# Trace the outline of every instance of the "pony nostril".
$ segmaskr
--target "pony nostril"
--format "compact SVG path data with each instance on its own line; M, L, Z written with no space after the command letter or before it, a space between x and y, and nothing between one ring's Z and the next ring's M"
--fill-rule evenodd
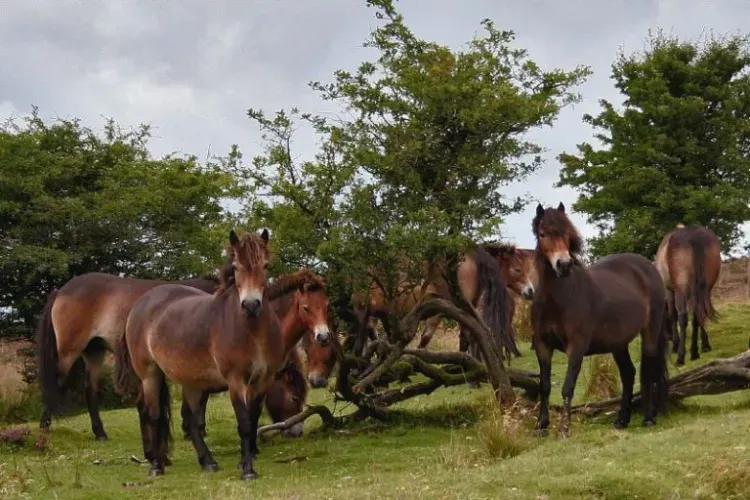
M256 316L260 314L262 304L260 299L254 298L256 299L246 299L241 302L241 305L244 310L251 315Z

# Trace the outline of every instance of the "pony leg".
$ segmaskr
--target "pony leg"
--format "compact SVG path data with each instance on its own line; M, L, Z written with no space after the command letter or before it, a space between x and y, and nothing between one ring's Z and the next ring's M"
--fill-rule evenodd
M570 431L571 407L578 376L579 376L584 355L584 349L576 345L568 347L568 362L566 375L562 389L563 403L563 412L560 423L559 436L562 438L568 438Z
M702 326L700 326L701 334L701 348L702 352L709 352L713 349L712 348L710 344L706 329Z
M540 410L539 419L537 425L537 430L540 435L546 435L550 423L549 414L549 398L551 390L551 367L553 351L546 344L539 340L539 336L535 334L533 338L535 345L535 350L540 370Z
M200 398L198 405L195 410L191 409L190 405L184 396L181 408L182 426L183 433L186 440L191 438L189 425L192 418L196 418L198 429L203 438L207 437L205 415L207 402L210 395L210 392L203 392Z
M618 367L623 388L620 409L617 419L614 424L616 428L621 429L628 427L631 417L631 410L633 390L636 370L628 350L627 348L611 353Z
M687 304L685 294L681 292L675 292L675 308L677 312L678 324L680 332L678 351L678 356L676 362L677 366L685 365L685 354L688 316L687 313Z
M188 422L188 428L191 440L198 456L198 462L204 471L218 471L219 467L212 455L210 450L206 444L201 431L201 422L205 426L205 421L203 418L204 402L205 400L203 391L191 389L183 388L183 405L187 405L190 412L190 418Z
M104 357L107 351L101 348L93 347L91 343L84 353L84 358L86 365L85 394L86 402L91 422L93 432L97 440L102 441L108 440L99 411L99 383Z
M151 440L150 452L151 458L151 467L149 475L153 477L163 475L169 447L170 431L170 400L168 387L163 373L156 367L152 365L147 376L142 380L144 412L147 420L146 425L150 429L149 433Z
M418 347L421 348L426 348L430 342L442 319L438 314L429 318L425 322L425 326L422 334L420 340Z
M237 422L237 431L240 439L241 457L242 480L250 480L258 478L253 466L253 458L251 452L251 427L252 429L247 401L249 389L240 381L230 385L230 397Z
M699 321L698 323L697 313L694 310L692 318L692 326L691 349L691 360L696 360L700 358L698 347Z
M257 396L251 400L249 408L249 415L251 427L251 433L250 452L254 459L259 453L257 438L257 434L260 416L262 412L263 405L266 395L265 393Z

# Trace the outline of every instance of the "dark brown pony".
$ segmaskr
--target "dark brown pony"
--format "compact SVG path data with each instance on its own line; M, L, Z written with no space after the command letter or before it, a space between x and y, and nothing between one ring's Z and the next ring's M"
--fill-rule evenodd
M335 354L328 324L328 299L323 281L311 271L305 270L279 277L267 290L268 297L281 325L281 334L285 347L289 350L286 378L277 381L271 389L266 400L267 408L275 422L282 421L302 411L307 396L307 386L301 372L298 376L293 370L301 370L302 366L296 346L300 339L309 337L308 350L314 345L319 347L312 357L317 361L325 361L327 370L313 372L315 380L323 380L324 385L332 368L327 366L331 361L335 362ZM183 431L189 435L190 418L196 418L199 431L205 436L205 417L206 407L210 392L204 392L197 409L192 412L187 398L183 398L181 414ZM302 424L283 432L286 436L297 437L302 436ZM304 386L304 398L294 398L294 392L288 388ZM216 293L219 294L228 286L223 283ZM232 276L226 276L227 282L231 284Z
M73 278L49 296L36 334L39 377L44 406L40 426L43 431L49 430L52 417L58 410L66 384L65 380L74 364L80 357L84 358L86 369L86 400L93 432L97 439L106 441L107 437L99 414L98 387L103 362L107 351L113 352L119 340L124 335L127 316L131 308L141 295L156 286L168 283L177 283L212 293L218 284L217 278L194 279L170 282L164 281L126 278L100 273L88 273Z
M144 294L133 307L127 320L125 340L127 349L118 349L116 366L118 386L122 392L129 392L131 373L135 372L141 384L141 395L138 405L145 456L152 462L150 475L162 475L169 448L171 417L167 378L181 384L192 415L188 429L203 470L218 470L217 465L200 432L196 416L203 394L228 390L235 413L241 445L242 480L257 478L253 463L258 452L257 443L258 421L265 396L279 370L285 365L289 354L300 338L282 338L282 325L273 308L265 304L273 298L266 288L266 276L268 232L264 230L261 237L251 233L240 240L234 232L230 233L229 257L232 263L231 278L213 296L180 285L161 285ZM316 329L316 341L328 340L327 324Z
M665 408L667 395L667 336L663 319L666 307L664 287L659 274L648 259L631 253L609 255L585 269L580 259L583 245L581 237L566 215L564 206L561 202L557 209L538 206L532 228L537 241L536 262L540 286L532 304L532 320L536 352L540 368L541 407L538 428L544 433L549 425L549 396L551 388L551 362L554 349L566 352L568 359L567 371L562 390L563 410L559 433L566 438L569 434L571 403L584 356L611 352L619 370L623 386L622 399L615 427L624 429L630 422L635 369L627 346L640 333L642 342L641 367L641 387L644 404L644 426L654 425L657 411Z
M666 235L658 248L655 264L668 290L669 298L673 313L670 321L673 326L675 314L681 335L677 336L676 328L671 328L673 335L673 349L678 354L676 365L685 365L685 351L688 317L688 310L692 310L692 321L693 329L691 345L691 360L699 359L698 342L698 329L701 329L701 347L704 352L709 352L711 348L706 330L706 321L719 319L711 300L711 292L719 277L722 264L720 242L714 233L706 227L698 227L686 228L682 225L678 225L677 229Z
M512 354L520 356L508 317L508 294L497 263L483 247L476 245L473 250L466 253L459 264L457 272L459 289L464 299L478 311L493 334L498 347L508 356ZM424 262L425 279L423 283L415 286L403 285L395 303L396 313L402 317L423 298L430 295L450 300L451 296L449 286L444 276L442 265ZM374 321L385 313L388 307L382 290L373 279L369 293L365 298L355 294L352 298L356 314L362 323L366 323L368 335L374 336ZM424 347L428 344L441 320L440 316L432 316L426 322L419 346Z

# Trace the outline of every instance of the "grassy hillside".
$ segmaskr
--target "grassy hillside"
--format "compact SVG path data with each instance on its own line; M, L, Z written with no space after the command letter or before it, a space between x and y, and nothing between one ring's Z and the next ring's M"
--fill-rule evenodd
M525 499L606 498L750 498L750 445L746 438L750 420L750 393L738 392L722 396L692 398L651 429L643 429L637 414L630 429L618 432L611 427L612 416L574 422L571 440L559 441L554 432L547 438L535 438L531 431L536 411L522 410L507 419L489 410L487 385L478 390L462 387L440 390L430 396L416 398L403 405L397 421L389 425L366 423L335 431L320 431L315 417L306 423L306 436L296 440L277 437L260 441L261 454L255 466L261 477L254 483L241 483L236 465L239 455L234 418L226 396L213 396L208 410L208 441L222 470L214 474L200 472L191 444L183 440L176 420L173 463L164 478L148 480L147 467L130 462L129 456L142 454L135 409L102 413L111 440L103 444L93 441L86 414L54 421L53 439L47 452L33 450L33 435L24 447L0 444L0 498L187 499L224 498L316 499L337 498L491 498ZM727 357L747 349L750 319L750 305L728 304L721 307L722 321L709 329L714 350L697 362L689 362L685 370L714 357ZM553 404L560 401L560 386L565 367L565 356L557 353L554 365ZM513 364L536 370L535 356L524 342L524 356ZM590 366L587 362L577 388L576 401L583 401ZM329 393L314 389L312 402L331 402ZM513 443L513 458L501 459L504 439ZM351 411L339 404L337 411ZM180 418L177 403L173 413ZM553 431L558 418L553 414Z

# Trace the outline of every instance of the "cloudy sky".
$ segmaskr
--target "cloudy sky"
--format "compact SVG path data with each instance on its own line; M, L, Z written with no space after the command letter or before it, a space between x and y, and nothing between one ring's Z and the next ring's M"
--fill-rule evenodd
M354 69L359 62L373 55L361 46L373 26L373 11L357 0L229 0L168 2L160 0L99 1L43 0L0 0L0 118L26 113L36 104L45 118L77 116L96 129L109 116L125 126L148 122L156 128L152 148L156 155L172 152L224 154L232 143L238 143L247 158L259 149L259 137L244 113L250 106L271 111L296 106L303 110L322 113L334 111L306 87L309 80L328 80L336 68ZM743 0L435 0L401 0L397 4L408 24L419 36L459 48L474 36L485 16L494 20L498 28L515 30L518 45L529 50L531 58L546 68L590 65L595 75L580 89L585 101L561 114L554 128L534 134L548 151L546 167L516 189L527 191L546 205L564 201L569 207L575 199L574 191L554 188L559 166L554 157L563 150L572 151L577 143L591 139L591 130L581 122L581 114L598 112L597 99L620 100L609 79L610 65L620 48L640 50L649 29L660 28L684 38L696 39L708 29L718 33L750 32L750 2ZM507 220L505 237L524 246L532 245L530 222L535 204L531 204L525 212ZM296 151L303 157L313 152L311 141L300 139ZM573 217L586 237L594 233L580 214Z

